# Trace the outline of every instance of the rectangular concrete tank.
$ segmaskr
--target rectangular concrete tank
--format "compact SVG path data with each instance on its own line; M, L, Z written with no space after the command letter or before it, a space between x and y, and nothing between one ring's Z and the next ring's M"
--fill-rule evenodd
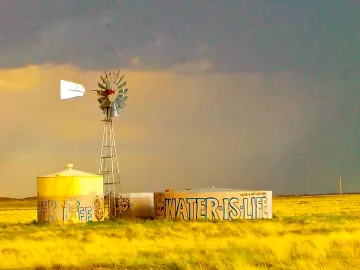
M224 189L208 189L206 190L192 190L180 191L160 192L154 193L155 215L155 219L180 220L195 220L199 219L220 220L253 219L272 219L272 191L251 191Z
M154 218L154 193L123 193L120 198L116 198L116 218Z

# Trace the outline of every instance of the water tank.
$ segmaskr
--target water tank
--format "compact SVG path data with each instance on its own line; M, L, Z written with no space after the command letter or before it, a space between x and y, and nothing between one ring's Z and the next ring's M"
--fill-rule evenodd
M38 202L37 213L37 218L38 222L60 223L84 223L92 221L100 221L104 219L104 210L103 179L101 175L97 175L76 170L74 170L72 164L68 164L67 169L53 174L42 176L37 178L37 198Z
M196 220L200 219L221 220L250 219L272 219L272 191L224 189L219 189L214 187L207 189L190 189L179 191L166 190L165 192L158 192L154 193L154 205L155 219L180 220Z

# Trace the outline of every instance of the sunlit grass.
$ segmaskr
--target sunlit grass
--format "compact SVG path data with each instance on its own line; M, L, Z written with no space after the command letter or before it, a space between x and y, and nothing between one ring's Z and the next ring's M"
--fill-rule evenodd
M10 201L0 202L0 225L9 224L13 224L28 223L32 222L37 219L36 200L29 201Z
M36 202L0 202L0 269L44 269L48 268L59 269L120 269L179 269L357 269L360 262L360 221L359 217L360 195L345 195L339 196L273 198L273 211L275 218L271 220L212 222L183 222L127 220L112 222L95 223L61 226L42 226L30 223L36 218Z

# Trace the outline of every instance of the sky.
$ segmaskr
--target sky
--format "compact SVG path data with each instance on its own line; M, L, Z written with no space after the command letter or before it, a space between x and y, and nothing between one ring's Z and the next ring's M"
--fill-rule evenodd
M66 169L66 163L74 163L74 169L97 173L100 153L103 115L95 98L90 95L70 100L60 100L60 80L75 81L90 89L96 87L103 70L121 69L129 85L129 97L126 108L114 121L118 155L122 184L125 192L151 192L168 188L175 189L216 187L261 190L271 190L276 194L304 194L338 192L339 176L343 177L344 192L360 192L360 112L359 108L360 34L360 3L356 1L294 1L253 1L249 0L217 1L114 1L72 0L22 1L0 1L0 92L4 94L0 104L0 151L0 196L23 197L36 195L36 177Z

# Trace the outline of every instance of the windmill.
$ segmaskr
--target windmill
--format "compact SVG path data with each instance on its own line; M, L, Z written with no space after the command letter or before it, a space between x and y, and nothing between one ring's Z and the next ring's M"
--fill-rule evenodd
M124 75L120 76L120 70L116 72L105 72L105 75L100 76L100 82L98 82L99 89L93 90L86 90L83 85L63 80L60 83L60 95L61 99L67 99L80 97L86 94L95 94L98 96L97 100L104 115L104 124L99 165L99 174L103 176L103 181L104 197L107 201L109 206L109 217L112 218L116 217L116 196L121 196L122 192L121 188L120 177L113 124L113 118L119 115L120 112L124 109L128 90L125 86Z

